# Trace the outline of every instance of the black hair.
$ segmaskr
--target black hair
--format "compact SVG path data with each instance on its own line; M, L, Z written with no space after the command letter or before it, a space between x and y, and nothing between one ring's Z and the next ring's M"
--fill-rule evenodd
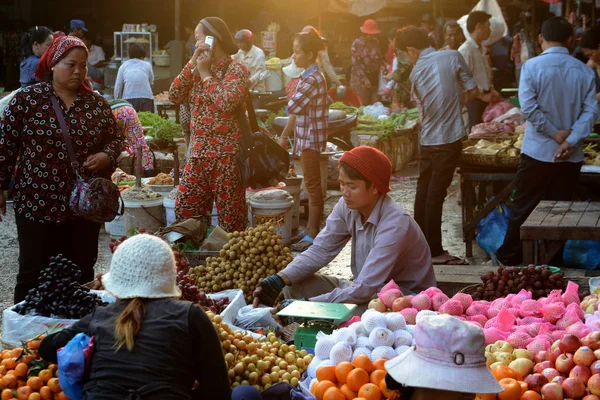
M395 43L396 49L401 51L406 52L408 47L412 47L421 50L428 48L430 45L428 34L424 29L413 26L407 26L407 27L400 29L397 34Z
M395 380L387 373L384 379L387 387L390 390L396 390L400 392L400 399L409 399L413 396L415 389L414 387L405 386L399 383Z
M313 53L315 59L316 59L320 51L325 50L325 46L320 34L319 34L317 30L313 28L307 32L298 34L295 39L298 43L301 49L307 54L311 52Z
M541 32L543 37L546 41L553 42L558 42L563 43L567 41L573 34L573 26L569 23L567 19L563 17L554 17L547 20L543 23Z
M144 46L140 44L133 44L130 48L130 53L129 51L130 58L135 59L143 59L147 57L147 52L145 46Z
M22 56L25 58L33 55L32 47L34 43L41 43L45 42L50 35L52 35L52 31L48 28L44 26L36 26L31 28L22 35L21 40L21 48Z
M339 165L339 169L343 171L346 176L351 180L360 180L365 182L367 190L371 185L371 181L369 180L361 173L359 171L348 164L344 162L340 162Z
M585 49L598 50L600 46L600 26L596 25L586 31L583 36L581 40L581 48Z
M474 11L470 13L469 14L467 20L467 30L469 33L473 33L475 31L477 24L482 23L489 21L492 16L489 14L483 11Z
M452 29L459 28L460 28L460 26L457 21L451 20L446 23L443 28L443 33L445 36L447 29L452 28Z

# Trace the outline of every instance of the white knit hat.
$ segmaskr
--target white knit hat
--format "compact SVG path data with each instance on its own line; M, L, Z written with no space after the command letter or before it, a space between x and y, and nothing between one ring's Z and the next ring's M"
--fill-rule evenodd
M119 299L142 298L157 298L180 297L182 293L176 285L176 265L173 253L168 244L159 238L146 234L139 234L128 239L119 245L113 256L109 273L105 274L102 279L105 289Z

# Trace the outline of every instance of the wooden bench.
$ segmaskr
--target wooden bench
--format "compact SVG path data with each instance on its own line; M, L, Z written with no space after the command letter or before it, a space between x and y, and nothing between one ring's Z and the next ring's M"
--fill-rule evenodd
M536 208L530 215L520 229L520 236L523 243L523 264L549 264L553 258L562 248L567 240L600 240L600 202L577 202L541 201Z
M490 271L496 271L498 267L493 267L481 265L449 266L447 265L436 265L434 267L437 283L437 287L441 289L446 295L451 296L468 286L482 283L480 276ZM600 275L600 271L592 271L577 269L562 268L561 271L564 275L564 278L578 284L580 291L584 291L589 290L589 281L590 277L596 276Z

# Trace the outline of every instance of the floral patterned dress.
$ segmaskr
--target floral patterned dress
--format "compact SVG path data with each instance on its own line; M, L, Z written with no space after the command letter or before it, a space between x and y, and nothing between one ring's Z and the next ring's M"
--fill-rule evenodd
M368 36L361 36L354 41L351 52L352 60L352 68L350 82L350 86L358 92L364 105L370 104L373 96L377 91L383 60L378 40L374 37Z
M130 106L125 105L113 109L113 114L117 121L120 131L127 142L126 150L130 156L135 155L136 149L141 146L142 149L142 169L148 171L153 169L153 156L151 151L146 142L141 122L134 108Z
M189 62L172 84L169 97L172 102L178 104L189 103L191 112L191 150L182 178L176 203L177 220L212 214L213 202L216 202L220 226L228 232L245 230L248 221L245 194L245 189L241 183L236 161L241 134L236 117L236 110L242 107L248 94L249 74L246 68L240 62L223 59L212 68L212 77L203 82L200 77L193 74L193 67Z

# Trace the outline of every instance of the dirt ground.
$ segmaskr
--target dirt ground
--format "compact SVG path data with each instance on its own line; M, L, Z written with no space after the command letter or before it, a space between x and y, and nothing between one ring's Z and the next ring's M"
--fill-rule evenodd
M13 304L13 290L18 269L18 245L15 221L12 205L8 204L6 217L0 224L0 312ZM461 209L457 201L458 187L458 180L457 176L449 189L443 212L443 240L444 248L454 255L465 257L465 250L461 229L462 222ZM392 184L391 197L411 214L413 213L416 189L417 171L416 165L412 164L400 173L395 175ZM350 278L350 243L335 260L321 272L344 278ZM111 238L102 230L100 235L99 246L99 257L95 268L97 273L107 272L110 264L111 255L108 245ZM341 196L340 191L328 191L328 195L325 208L325 215L329 214ZM485 255L478 247L474 246L475 257L469 260L471 264L481 264L485 259Z

